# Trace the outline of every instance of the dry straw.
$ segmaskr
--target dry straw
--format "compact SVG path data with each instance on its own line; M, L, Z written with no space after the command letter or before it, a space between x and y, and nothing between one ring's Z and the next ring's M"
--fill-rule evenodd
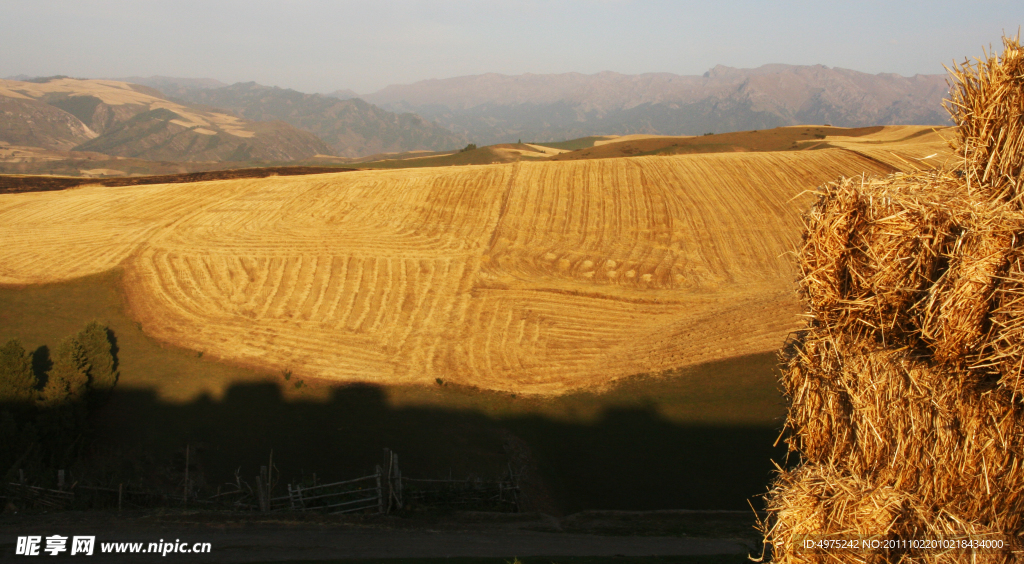
M970 191L979 191L1000 199L1014 202L1019 208L1024 207L1021 176L1024 155L1024 56L1018 36L1005 39L1002 56L998 58L992 53L988 53L974 64L966 61L950 70L953 81L950 98L945 106L958 126L958 132L952 147L961 158L966 188Z
M953 143L959 159L952 168L872 179L846 179L824 186L820 200L807 215L804 243L800 253L801 289L810 310L810 326L789 344L782 355L784 390L791 402L787 423L789 447L798 465L780 470L768 498L769 519L764 523L767 553L776 562L1024 562L1024 422L1024 198L1020 167L1024 158L1024 60L1018 38L1004 39L1003 57L987 56L975 64L965 63L952 70L952 90L948 108L960 129ZM967 534L1005 539L1012 549L999 553L963 553L893 548L871 552L802 552L796 549L803 535L851 535L885 539L934 539Z
M801 254L802 288L815 320L833 328L875 338L886 344L907 331L905 312L917 302L936 276L946 235L950 229L955 201L959 195L951 176L927 172L880 179L846 179L825 186L819 202L806 217L807 228Z

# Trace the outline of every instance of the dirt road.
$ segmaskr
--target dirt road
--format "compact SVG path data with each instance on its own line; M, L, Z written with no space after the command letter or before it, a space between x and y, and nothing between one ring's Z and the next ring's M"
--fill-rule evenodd
M46 536L66 535L69 552L73 536L96 536L94 553L87 561L93 563L144 562L151 561L200 563L273 562L334 559L437 557L609 556L745 554L752 551L749 540L660 536L612 536L562 531L559 520L543 515L490 516L425 521L390 518L335 520L251 520L243 516L224 514L162 515L125 515L91 512L71 512L58 514L18 515L5 514L0 519L0 560L21 559L15 555L18 536L42 536L40 555L45 556ZM192 550L197 543L210 543L209 553L169 552L166 556L150 551L150 543L174 544ZM102 553L107 542L121 545L123 553ZM138 543L139 553L126 553L132 543Z

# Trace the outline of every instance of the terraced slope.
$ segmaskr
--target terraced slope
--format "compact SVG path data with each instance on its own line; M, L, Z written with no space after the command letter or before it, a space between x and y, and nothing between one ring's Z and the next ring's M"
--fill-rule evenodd
M804 191L840 175L889 172L888 166L843 148L804 152L718 154L452 167L110 188L86 187L68 191L0 195L0 284L36 284L123 267L128 301L145 331L161 339L226 359L328 379L399 383L433 383L436 379L513 392L554 394L581 387L598 386L627 375L777 348L798 319L789 251L800 236L800 213L813 197Z

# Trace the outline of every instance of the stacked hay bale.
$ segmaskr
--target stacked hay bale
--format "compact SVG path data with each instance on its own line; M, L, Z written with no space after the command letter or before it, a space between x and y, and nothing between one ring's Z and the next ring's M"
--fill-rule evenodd
M944 170L895 175L882 179L847 179L825 186L822 197L809 214L801 253L802 291L811 311L809 327L789 343L783 354L783 386L791 402L787 423L789 449L799 462L790 469L780 469L769 496L765 539L775 562L1011 562L1022 556L1024 527L1024 178L1024 57L1018 38L1004 39L1004 53L952 68L953 86L948 108L959 128L952 143L958 160ZM935 539L969 535L1005 539L1013 551L974 553L893 547L875 551L837 550L816 552L797 549L807 535L838 538Z

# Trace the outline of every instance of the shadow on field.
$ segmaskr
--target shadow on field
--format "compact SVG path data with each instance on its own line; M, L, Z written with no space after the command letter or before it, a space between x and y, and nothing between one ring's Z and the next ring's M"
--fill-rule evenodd
M121 272L115 271L55 284L0 288L0 344L17 337L32 352L35 372L41 376L51 369L51 348L95 319L113 331L120 378L108 402L94 411L81 463L68 470L79 483L116 488L118 483L160 491L178 491L184 480L186 446L190 446L190 479L206 496L238 475L251 484L272 450L281 478L275 491L283 495L287 482L316 474L319 482L369 475L387 447L398 453L404 476L416 478L464 477L498 478L512 466L525 467L532 482L536 510L567 513L590 509L646 510L659 509L748 509L747 499L765 491L774 459L781 462L785 451L772 447L787 409L779 390L774 353L737 357L658 375L627 378L604 390L575 392L558 397L534 398L454 386L353 385L328 388L326 382L300 387L297 378L229 365L195 351L166 346L148 337L128 314L119 291ZM56 482L56 471L37 476L27 478L42 485Z
M779 430L768 426L720 426L671 423L652 406L609 407L591 422L563 421L535 414L494 417L474 410L390 406L383 389L362 384L334 388L327 401L286 401L276 384L235 384L219 402L204 397L186 404L165 403L148 391L118 390L96 417L91 468L106 467L107 480L166 480L148 485L172 487L183 474L185 446L191 445L191 474L208 488L233 481L235 472L250 483L273 449L274 464L281 475L280 492L287 482L316 474L320 482L348 479L372 473L386 446L399 454L403 475L417 478L499 478L511 465L528 469L534 508L557 514L590 509L643 510L672 509L749 509L747 500L766 490L773 459L780 461L784 451L772 447Z

